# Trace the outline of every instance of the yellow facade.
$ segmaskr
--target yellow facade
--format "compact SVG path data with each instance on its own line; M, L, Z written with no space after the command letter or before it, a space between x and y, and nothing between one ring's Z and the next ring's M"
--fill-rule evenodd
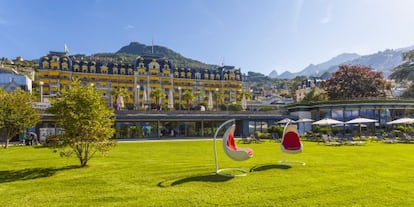
M118 88L122 88L128 90L128 96L124 98L126 103L134 105L141 105L143 100L145 91L159 88L163 89L166 95L162 103L167 103L167 97L171 88L173 89L174 101L177 105L180 97L179 89L181 89L181 94L188 90L194 93L200 92L204 95L198 103L207 104L209 91L223 99L219 102L225 104L240 103L242 84L240 70L227 66L214 69L204 69L180 68L174 67L166 58L152 57L137 57L136 63L130 64L117 63L96 59L92 60L85 56L82 61L77 57L71 57L64 53L52 53L40 59L39 80L43 82L43 92L45 96L54 96L61 90L66 87L70 86L73 79L77 79L86 84L94 84L107 98L109 104L115 102L114 98L110 96L111 91ZM150 102L154 104L157 101L150 97Z

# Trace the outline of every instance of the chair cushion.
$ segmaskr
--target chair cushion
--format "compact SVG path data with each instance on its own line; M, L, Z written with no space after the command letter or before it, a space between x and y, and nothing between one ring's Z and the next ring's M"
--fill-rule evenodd
M231 149L233 150L237 150L234 140L233 134L231 132L228 136L227 142L227 146Z
M290 131L286 133L283 138L282 144L286 150L299 150L301 148L301 144L299 135L297 133Z

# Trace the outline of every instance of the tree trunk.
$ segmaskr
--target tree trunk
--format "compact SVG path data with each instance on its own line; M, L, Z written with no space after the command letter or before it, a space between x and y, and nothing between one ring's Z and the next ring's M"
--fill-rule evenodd
M6 138L5 140L5 144L4 148L7 149L9 144L9 139Z

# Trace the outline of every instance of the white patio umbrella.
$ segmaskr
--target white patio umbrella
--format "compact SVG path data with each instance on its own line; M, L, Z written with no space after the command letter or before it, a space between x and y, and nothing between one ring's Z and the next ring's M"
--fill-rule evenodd
M374 119L363 118L359 117L360 118L356 118L346 122L344 123L349 124L356 124L369 123L373 123L378 121Z
M360 117L353 119L344 123L349 124L358 124L359 128L359 134L361 137L361 129L362 125L360 124L365 123L373 123L378 121L374 119L363 118Z
M124 108L124 103L123 96L118 96L116 102L117 106L117 110L122 110L120 109Z
M344 122L329 118L325 118L323 119L322 119L318 121L313 122L312 125L333 125L344 124Z
M297 121L294 121L294 123L298 123L298 130L300 133L304 133L306 130L307 132L306 127L306 123L311 122L315 121L314 120L309 118L300 118L302 119L298 119ZM301 126L302 124L302 128Z
M286 119L283 119L275 123L281 124L284 124L292 122L294 122L294 120L288 118L284 118Z
M244 92L242 98L241 102L241 106L243 111L245 111L247 108L247 103L246 98Z
M143 97L142 106L145 110L147 106L146 105L147 101L148 102L147 90L143 90Z
M296 121L293 121L296 123L300 123L311 122L315 121L312 119L306 118L302 118Z
M208 100L207 108L209 111L213 110L213 102L212 93L213 92L209 91Z
M173 93L172 89L169 90L168 99L168 109L172 109L174 108Z
M401 118L385 123L389 125L398 124L410 124L414 123L414 118L413 118L403 117L405 118Z

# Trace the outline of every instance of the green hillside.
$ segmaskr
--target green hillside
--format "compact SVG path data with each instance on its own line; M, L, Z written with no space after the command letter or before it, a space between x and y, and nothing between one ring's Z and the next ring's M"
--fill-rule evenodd
M110 53L104 53L94 54L97 56L112 56L115 58L121 59L127 62L133 62L137 56L146 55L150 54L157 55L168 58L174 65L179 66L189 67L196 68L205 68L209 69L213 67L217 67L217 65L206 64L199 61L187 58L176 52L168 48L161 46L149 46L136 42L132 42L128 45L123 47L114 54Z

